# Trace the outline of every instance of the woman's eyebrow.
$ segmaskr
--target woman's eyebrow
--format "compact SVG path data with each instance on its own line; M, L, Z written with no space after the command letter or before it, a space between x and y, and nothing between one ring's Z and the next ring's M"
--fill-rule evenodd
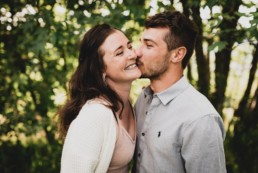
M123 47L121 44L120 46L115 49L114 52L115 52Z

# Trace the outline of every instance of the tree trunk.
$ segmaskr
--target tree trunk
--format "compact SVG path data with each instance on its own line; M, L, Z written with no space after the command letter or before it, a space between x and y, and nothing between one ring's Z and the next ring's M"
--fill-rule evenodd
M215 66L216 66L215 71L215 88L216 90L213 97L213 104L219 113L222 115L222 111L225 98L225 93L227 85L227 81L229 72L229 68L231 57L231 53L233 44L231 44L224 49L220 52L216 53Z
M255 47L255 51L253 55L252 65L250 70L248 83L244 94L239 104L238 108L235 112L234 116L240 117L240 120L244 115L245 110L248 106L248 101L250 97L250 94L253 82L254 82L255 74L257 69L258 57L258 43L256 43Z
M252 101L250 105L251 109L251 114L253 118L254 121L252 122L256 124L254 125L257 126L258 120L258 114L257 116L258 108L258 102L257 104L258 100L258 87L257 87ZM254 108L251 107L253 106Z
M213 96L213 103L218 112L222 115L223 106L225 99L225 93L227 85L227 81L228 77L231 58L232 47L237 37L236 32L235 33L237 22L240 16L235 15L235 12L237 12L239 7L241 3L241 0L237 0L233 1L225 1L224 4L222 13L223 15L223 19L219 26L220 30L221 33L219 35L220 41L226 42L227 44L225 48L215 54L216 58L215 63L216 67L215 68L215 88L216 90Z
M202 20L200 16L200 1L199 3L195 3L195 5L189 5L187 2L187 0L181 0L181 2L183 6L184 13L186 16L190 16L190 12L189 9L191 9L192 13L193 21L195 22L198 29L198 34L195 47L196 57L197 66L198 74L199 77L198 78L197 86L200 92L209 97L210 83L210 75L209 60L205 56L203 52L203 31Z
M192 83L193 85L193 81L192 70L191 64L188 64L187 67L188 71L187 69L187 77L191 84Z

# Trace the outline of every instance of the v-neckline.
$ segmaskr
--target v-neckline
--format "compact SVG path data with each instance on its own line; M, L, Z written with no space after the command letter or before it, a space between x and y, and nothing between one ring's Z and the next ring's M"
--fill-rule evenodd
M117 117L118 119L117 118L118 122L118 126L119 126L124 130L127 135L128 136L129 136L131 141L134 142L136 141L136 119L134 110L130 101L128 101L130 106L130 109L132 113L134 122L134 136L132 137L129 132L130 131L127 131L125 127L123 125L119 118L120 117Z

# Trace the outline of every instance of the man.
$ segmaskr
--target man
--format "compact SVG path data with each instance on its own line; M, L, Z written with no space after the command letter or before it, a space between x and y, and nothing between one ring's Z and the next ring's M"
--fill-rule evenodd
M137 146L135 156L134 172L141 173L226 173L223 143L225 135L222 119L207 98L200 93L189 84L183 74L183 70L187 65L193 51L197 33L194 25L189 19L179 12L166 12L157 14L146 20L145 29L141 38L141 45L137 51L138 59L138 66L142 73L142 77L149 78L151 83L140 95L135 105L135 109L137 118Z

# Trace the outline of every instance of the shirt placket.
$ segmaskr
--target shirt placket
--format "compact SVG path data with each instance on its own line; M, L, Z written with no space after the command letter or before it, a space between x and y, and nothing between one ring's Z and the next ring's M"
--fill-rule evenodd
M143 123L143 127L141 132L140 135L140 145L139 147L140 149L138 153L138 158L142 159L142 153L147 147L146 148L147 144L146 142L149 140L145 140L148 135L149 129L152 128L151 125L154 117L153 116L155 112L157 109L157 107L160 103L160 101L157 95L153 95L153 96L152 100L149 100L151 103L149 107L146 111L145 114L146 117ZM150 97L149 99L151 99Z

